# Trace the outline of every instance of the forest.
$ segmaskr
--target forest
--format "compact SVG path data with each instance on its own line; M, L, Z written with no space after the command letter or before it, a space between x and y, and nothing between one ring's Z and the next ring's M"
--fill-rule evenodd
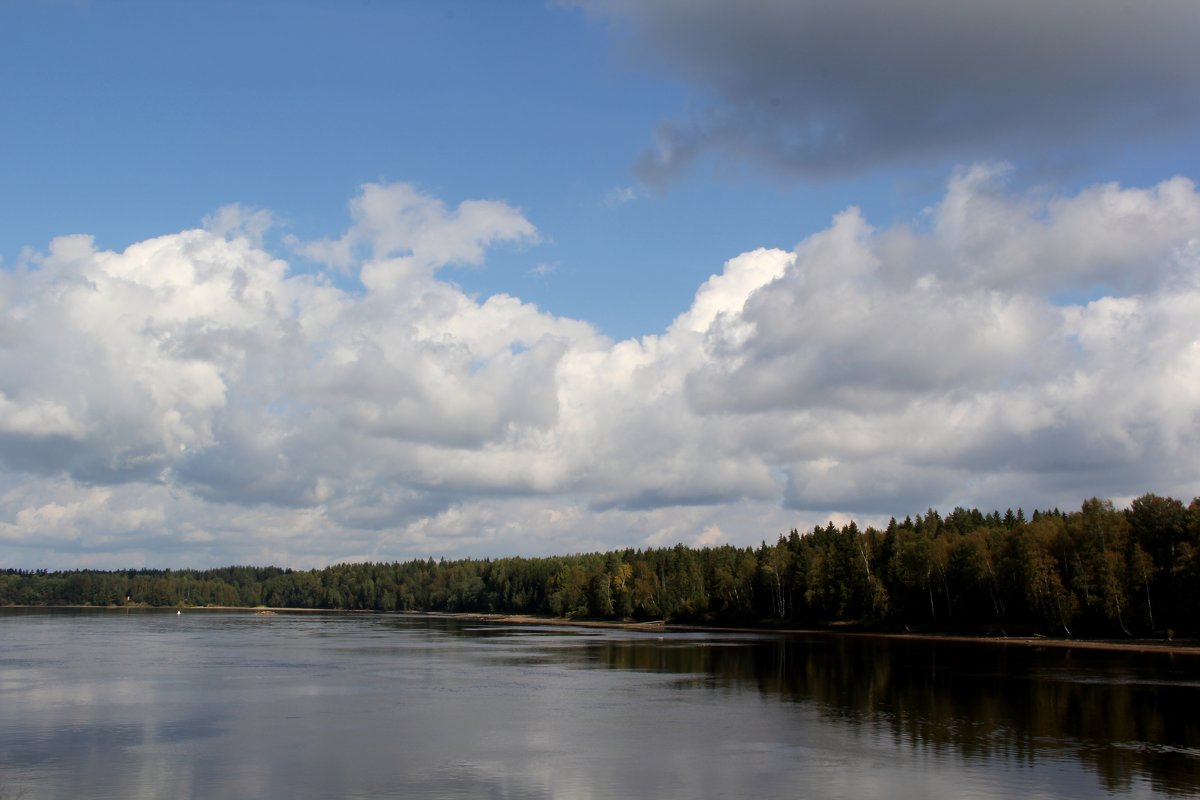
M791 531L757 547L653 548L535 558L524 557L342 564L306 571L272 567L235 566L203 570L58 571L6 569L0 572L0 605L165 606L255 606L341 610L472 612L545 615L569 618L655 620L709 625L843 627L883 630L956 631L994 635L1038 633L1055 636L1104 638L1196 636L1200 628L1200 497L1189 503L1148 493L1121 510L1106 500L1087 499L1078 511L990 512L957 508L944 516L932 509L878 529L850 524Z

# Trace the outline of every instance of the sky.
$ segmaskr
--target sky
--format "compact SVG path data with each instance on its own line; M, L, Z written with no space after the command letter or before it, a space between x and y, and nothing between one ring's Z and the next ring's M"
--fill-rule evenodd
M1190 0L756 0L425 2L0 0L0 568L212 567L237 563L312 568L340 562L574 553L627 547L749 545L825 522L875 524L933 509L1072 509L1094 495L1122 504L1148 491L1189 501L1200 493L1200 189L1200 5Z

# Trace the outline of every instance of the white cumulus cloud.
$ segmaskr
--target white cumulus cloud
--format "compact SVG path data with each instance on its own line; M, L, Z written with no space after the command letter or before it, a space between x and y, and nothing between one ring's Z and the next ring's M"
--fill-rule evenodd
M1071 505L1090 495L1196 494L1200 455L1200 194L1182 177L1140 189L1101 184L1069 196L1012 193L995 164L956 170L943 198L920 224L878 228L851 207L790 250L758 249L730 258L664 332L615 342L582 321L559 317L510 295L473 298L437 273L446 264L482 263L489 245L537 241L537 229L514 208L494 201L464 201L454 210L404 184L366 186L351 207L351 225L343 237L297 248L358 273L358 291L294 269L261 244L269 214L232 208L217 212L205 228L159 237L116 251L100 250L87 236L62 236L0 277L0 562L97 565L267 563L311 566L348 558L559 552L633 545L756 541L830 518L869 520L958 504L1039 507Z

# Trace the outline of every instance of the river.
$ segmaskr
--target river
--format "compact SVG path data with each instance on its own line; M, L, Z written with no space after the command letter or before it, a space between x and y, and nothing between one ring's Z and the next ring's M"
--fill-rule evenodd
M1146 654L837 636L670 632L494 624L414 615L292 614L259 617L247 612L2 609L0 613L0 800L55 798L848 798L998 798L1187 797L1200 791L1200 655Z

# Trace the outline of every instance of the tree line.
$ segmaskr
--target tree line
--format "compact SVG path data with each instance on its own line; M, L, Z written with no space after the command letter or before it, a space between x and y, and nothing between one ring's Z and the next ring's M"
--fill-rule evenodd
M879 529L850 523L790 532L754 547L650 548L538 558L471 559L345 564L305 571L271 567L234 566L207 570L49 571L5 570L0 573L0 605L270 606L315 609L508 613L596 619L663 620L704 624L829 626L852 625L878 629L938 630L1104 637L1196 635L1200 624L1200 497L1188 504L1147 493L1122 510L1101 499L1086 500L1078 511L992 512L958 508L944 516L932 509Z

